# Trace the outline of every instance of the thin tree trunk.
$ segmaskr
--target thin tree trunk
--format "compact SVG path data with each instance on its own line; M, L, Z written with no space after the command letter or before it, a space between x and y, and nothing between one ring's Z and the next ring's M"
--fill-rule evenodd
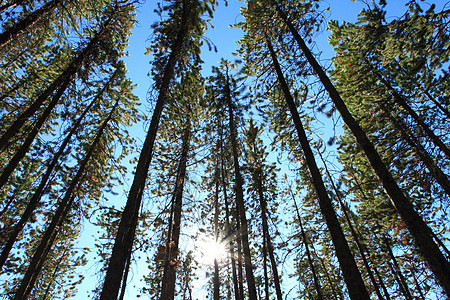
M218 163L216 160L215 180L215 186L214 209L214 237L216 245L219 243L219 230L218 226L219 226L218 222L219 218L219 208L218 204L219 198L219 172ZM214 296L213 300L219 300L220 285L219 278L219 268L218 264L217 257L214 257L214 277L213 282Z
M22 4L26 0L13 0L13 1L3 4L5 5L0 6L0 13L2 13L6 10Z
M414 141L413 136L411 132L403 121L394 117L384 105L381 106L385 111L391 121L400 133L402 137L407 143L411 148L415 150L419 158L430 172L430 173L436 181L442 188L446 194L450 196L450 181L447 176L429 155L425 149L421 144L420 141Z
M420 299L425 300L426 300L419 282L418 279L415 274L416 270L412 265L410 270L412 275L418 291L420 296Z
M282 300L282 295L277 266L276 260L274 255L274 251L269 230L268 226L267 217L267 202L264 196L261 172L262 172L261 168L256 169L257 175L257 188L258 192L261 211L261 215L264 241L263 245L264 259L264 268L266 268L266 252L268 252L271 263L273 277L277 298L277 300ZM268 299L268 290L266 296ZM254 150L256 154L256 149L254 149Z
M289 108L305 158L311 176L311 180L316 192L319 202L320 209L324 217L328 227L339 262L349 293L351 299L370 299L353 256L350 250L342 230L322 179L320 171L317 166L315 159L296 107L294 101L279 64L270 40L266 37L267 46L268 46L277 75L280 86L283 91L286 103Z
M411 300L413 299L410 292L408 285L403 275L394 255L391 248L389 239L386 237L384 237L384 244L385 244L387 248L387 252L393 264L394 270L394 271L398 276L401 289L406 299Z
M407 226L417 245L421 253L429 265L439 283L443 288L448 297L450 294L450 264L445 258L439 248L434 241L431 233L431 229L417 212L413 206L403 193L397 184L376 150L374 146L360 126L350 113L337 91L324 71L318 63L293 25L274 0L273 1L277 10L283 20L290 30L302 51L327 91L335 106L339 112L343 120L353 134L358 144L364 152L372 167L378 177L382 183L394 206Z
M0 33L0 48L4 46L19 35L21 32L25 31L36 23L41 19L52 13L55 8L65 2L65 0L51 0L44 5L40 8L24 17L24 18L10 27L6 29L3 33Z
M63 154L73 135L77 132L84 117L99 100L100 98L109 87L118 72L116 71L102 89L84 110L73 125L70 131L66 136L58 151L48 165L45 173L42 177L39 185L30 200L18 223L15 225L13 230L10 234L7 241L2 250L0 257L0 270L2 269L13 246L18 236L26 223L32 215L35 209L39 203L49 179L58 161Z
M243 194L243 182L241 172L240 173L239 157L237 149L237 132L235 124L232 100L231 97L231 92L229 84L228 69L226 72L225 95L228 107L229 121L230 134L232 153L234 162L235 176L236 203L241 223L241 229L240 233L242 242L244 257L244 264L248 288L249 298L251 300L257 300L257 297L255 281L253 273L253 268L251 260L251 254L248 236L248 226Z
M373 267L373 268L376 275L379 281L384 293L384 298L385 296L386 300L390 300L389 292L388 291L380 275L376 266Z
M79 167L78 171L70 183L63 198L60 202L50 224L45 231L43 236L32 258L29 266L14 297L14 300L22 300L28 298L32 290L41 270L47 256L57 236L60 227L64 221L71 209L72 204L75 198L74 192L82 178L86 167L105 130L115 111L118 106L118 102L117 101L108 116L103 122L98 131L85 156Z
M370 279L373 286L377 295L378 299L384 300L377 282L365 254L366 247L361 242L354 228L351 220L349 215L347 211L348 207L345 205L343 200L340 195L340 191L338 190L330 173L323 157L318 149L318 153L324 166L327 176L331 184L343 212L353 238L356 244L362 260Z
M340 300L344 299L344 298L341 291L339 289L339 293L337 293L334 287L334 283L333 283L329 274L327 270L327 268L322 258L317 255L314 245L312 243L312 248L315 255L321 264L324 272L326 276L329 283L330 287L332 291L333 297L334 295L335 300Z
M220 137L220 143L221 165L221 180L225 207L226 219L226 232L227 236L230 240L229 241L230 254L232 267L232 271L234 290L235 300L241 300L239 292L239 287L236 268L236 264L233 239L236 238L235 232L233 233L230 222L230 212L228 202L226 182L227 182L224 164L224 158L225 158L223 146L223 134L222 125L223 124L219 125L220 131L219 135Z
M179 240L181 228L182 205L183 195L183 191L186 173L188 156L190 146L191 128L190 120L188 120L182 132L182 150L179 163L174 190L173 217L173 224L169 224L172 228L172 234L166 247L167 255L165 263L162 283L162 287L160 299L163 300L173 300L175 294L176 272L179 266L178 256L179 250Z
M172 50L164 70L161 83L159 87L159 95L154 110L149 129L137 165L133 182L129 192L127 203L123 211L109 263L102 290L99 300L107 300L116 299L118 294L121 281L123 276L123 272L129 251L133 243L133 233L136 229L142 197L149 167L153 154L153 147L159 123L160 118L167 96L170 84L174 76L174 69L181 51L189 29L189 24L188 20L194 0L183 0L183 12L179 30L175 39L172 45Z
M93 39L88 44L69 64L65 69L50 85L44 92L40 94L37 98L25 111L21 113L13 123L4 133L0 138L0 153L5 151L9 145L11 140L21 129L27 120L29 120L50 97L54 94L50 102L30 134L28 135L27 140L23 145L31 144L38 132L49 116L51 112L57 104L59 99L76 74L80 69L88 56L93 53L98 56L98 51L95 51L98 44L103 34L112 21L115 15L116 9L107 20L101 25L99 30ZM26 151L20 155L23 157L28 149L23 146L20 151Z
M450 159L450 150L443 142L433 131L425 122L411 107L407 102L404 97L397 92L383 76L376 71L375 68L371 67L372 70L380 81L385 85L392 95L395 103L399 105L411 116L424 132L433 143L443 152L448 159Z
M299 224L300 225L301 233L305 247L306 252L308 261L308 263L310 266L313 276L314 284L318 299L321 300L323 299L323 297L319 280L317 276L316 271L314 266L309 248L309 243L306 236L302 223L298 207L294 198L294 197L293 193L292 196L296 211Z

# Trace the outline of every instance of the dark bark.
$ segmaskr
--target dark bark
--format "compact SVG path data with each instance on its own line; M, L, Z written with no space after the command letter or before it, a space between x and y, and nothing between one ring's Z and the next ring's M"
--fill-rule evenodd
M27 143L31 144L28 140L29 138L32 142L42 126L46 121L54 108L57 104L59 99L76 74L80 69L86 60L86 58L92 54L97 57L99 53L96 50L102 35L113 20L115 13L113 12L109 18L101 25L99 30L95 36L90 41L84 49L73 59L65 69L46 89L25 111L21 113L13 123L4 133L0 138L0 152L4 152L9 145L11 140L20 130L23 126L41 107L51 96L52 99L39 119L28 136L24 145ZM22 157L25 155L27 149L23 150L24 146L23 145L20 151L25 151L25 153L21 153ZM91 56L90 64L93 60Z
M316 60L296 29L281 9L276 5L277 11L293 35L303 53L324 86L333 102L335 107L339 112L344 122L348 127L354 136L358 144L365 154L371 166L380 180L386 192L408 228L416 243L422 255L428 263L438 282L443 288L448 297L450 294L450 264L445 258L439 248L433 240L431 229L417 212L398 185L382 160L376 149L358 123L349 112L345 104L329 78Z
M309 243L308 241L303 227L301 218L298 207L295 200L293 194L292 196L295 207L298 221L301 231L302 238L305 246L305 250L307 255L308 263L311 269L313 275L314 285L317 294L317 298L320 300L324 299L323 298L323 297L320 284L313 262L311 254L309 248Z
M133 234L136 229L142 197L149 167L153 154L153 146L158 128L160 118L167 96L170 84L174 76L174 72L177 61L188 33L189 27L188 17L191 12L189 7L192 1L186 0L183 3L183 13L180 28L174 41L171 46L172 50L164 70L161 83L159 87L159 95L153 113L149 129L140 154L132 185L130 189L127 202L123 211L109 263L102 290L100 300L109 300L117 298L121 281L122 281L123 273L128 254L133 244Z
M425 149L421 144L420 141L414 140L412 133L408 128L406 124L400 119L394 117L386 107L382 103L382 107L386 112L389 118L394 125L400 133L402 137L407 143L417 154L419 158L430 172L430 173L436 181L442 188L446 194L450 196L450 181L447 176L439 167L435 162L429 155Z
M190 146L191 130L190 120L188 120L182 132L182 150L178 167L174 190L173 205L173 221L168 225L172 228L171 235L166 246L166 257L163 276L160 300L173 300L175 294L176 272L179 266L178 256L179 250L179 240L181 228L182 206L184 184L185 180L188 156Z
M329 284L332 291L333 296L335 299L336 300L340 299L340 300L344 299L344 298L341 291L339 289L339 294L335 289L334 284L331 279L330 275L328 272L327 267L324 262L322 258L317 255L314 245L312 243L312 248L315 255L321 264L322 266L322 268L327 278Z
M393 253L391 248L389 239L386 236L384 239L384 243L387 249L387 252L391 260L393 265L393 269L394 273L398 276L399 282L398 281L401 290L404 295L406 299L411 300L413 299L410 292L408 285L404 277Z
M220 130L219 134L220 138L221 170L221 179L225 209L226 233L229 240L229 245L232 268L232 275L234 290L235 300L241 300L242 298L240 297L238 280L236 267L236 263L233 240L237 237L236 236L231 227L230 220L230 212L228 203L227 190L227 180L225 171L224 160L225 159L223 143L223 133L222 126L219 126Z
M84 174L85 169L93 153L105 131L108 124L118 106L118 102L117 102L106 119L102 123L94 139L80 164L77 172L71 181L62 200L59 202L58 207L53 216L51 222L45 231L37 248L34 253L29 266L22 280L20 285L15 294L14 300L20 300L27 299L31 292L47 257L58 234L59 230L70 211L76 195L74 193Z
M25 31L29 28L48 15L51 14L54 9L65 2L65 0L51 0L44 5L40 8L33 12L27 15L21 20L5 30L3 33L0 33L0 48L5 46L7 44L13 39L17 37L21 32Z
M385 300L390 300L389 292L388 291L380 275L376 266L373 267L373 268L376 275L378 279L383 290L384 296L387 299Z
M411 107L403 96L393 88L389 82L380 74L373 68L371 68L377 77L386 87L392 95L395 103L403 108L414 120L420 127L426 135L445 155L450 160L450 149L444 143L433 131L425 122L422 117L417 114Z
M215 243L218 244L219 242L219 230L218 226L219 226L218 222L219 218L219 209L218 205L219 197L219 169L217 165L216 164L215 176L215 186L214 209L214 235ZM219 269L218 262L216 257L214 257L214 277L213 282L214 296L213 300L219 300L219 291L220 287L219 274ZM217 164L218 162L215 163Z
M369 276L369 278L374 288L377 295L378 299L382 300L384 299L382 295L379 287L365 254L366 248L360 240L358 235L353 225L349 215L347 211L348 207L344 203L343 199L341 198L340 191L338 190L330 173L323 157L319 150L318 152L325 169L326 173L334 191L343 212L348 225L352 236L356 244L362 260L365 267Z
M251 254L248 236L248 224L246 216L246 210L244 202L243 189L243 181L240 169L237 141L237 131L235 123L235 118L234 114L228 75L228 69L226 72L225 95L228 108L228 112L231 144L233 160L234 163L235 177L236 204L241 225L240 235L242 243L244 258L244 266L246 273L249 297L250 300L257 300L257 297L255 281L253 273L253 268L251 260Z
M0 7L0 13L4 12L6 10L14 7L20 5L26 1L24 0L14 0L9 2L8 2L1 6Z
M279 64L270 40L266 38L267 43L277 75L279 83L284 94L285 100L288 107L296 129L297 133L311 177L311 181L319 201L320 209L324 217L333 242L336 253L349 293L351 299L370 299L362 278L344 235L338 220L331 201L329 197L316 162L294 101Z
M2 250L0 257L0 270L2 269L11 250L18 236L26 223L32 215L35 209L39 203L49 179L60 158L63 154L72 137L79 129L81 121L83 120L85 116L103 93L106 88L106 85L101 93L89 104L78 118L65 138L59 148L58 152L53 157L48 165L45 173L42 177L39 185L33 194L27 205L26 209L23 213L19 222L15 225L13 230L10 234L7 241Z
M416 285L417 291L419 292L420 298L420 299L425 300L426 300L421 287L419 282L418 279L415 274L416 272L415 268L412 266L410 270L413 277L414 281Z
M276 260L274 255L274 251L269 230L268 226L267 217L267 202L264 196L262 178L261 174L262 170L259 168L255 171L257 172L256 176L259 199L260 204L263 233L264 241L263 245L264 259L265 277L267 276L266 267L266 250L269 255L270 260L272 269L273 279L277 296L277 300L282 300L282 295L277 266ZM268 291L266 291L267 298L268 300Z

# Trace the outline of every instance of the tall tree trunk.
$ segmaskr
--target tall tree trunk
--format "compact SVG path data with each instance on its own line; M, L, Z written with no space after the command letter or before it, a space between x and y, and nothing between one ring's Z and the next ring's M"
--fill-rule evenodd
M385 86L390 92L392 95L395 103L403 108L414 120L420 127L426 135L445 155L450 160L450 149L444 143L433 131L425 122L422 117L419 116L411 107L407 102L405 98L397 92L383 76L372 66L371 69L377 77Z
M369 276L369 278L374 288L377 295L378 299L384 300L377 282L365 254L366 247L362 243L359 239L358 235L354 228L351 220L349 215L347 211L348 207L344 203L343 199L341 198L340 191L338 190L330 173L323 157L318 148L318 153L324 166L327 176L331 184L343 212L348 225L350 229L351 234L356 244L362 260L365 267Z
M86 167L105 130L115 111L118 106L118 102L117 101L108 116L103 122L99 129L84 158L80 164L79 169L70 183L63 198L60 202L50 224L46 229L42 238L32 258L29 266L14 297L14 300L20 300L27 299L31 292L37 279L48 254L52 247L54 241L58 234L59 228L63 223L71 209L72 204L75 198L74 192L82 179Z
M173 300L175 294L176 272L179 266L178 256L179 250L179 240L181 228L182 207L183 191L186 173L188 156L190 146L191 128L190 120L188 120L182 132L182 150L178 167L175 186L174 188L173 219L173 224L169 224L172 228L172 234L166 246L167 257L165 261L160 300Z
M343 292L339 290L339 292L336 291L333 283L329 273L328 272L327 267L321 257L317 255L315 248L313 244L311 244L314 254L317 258L321 264L323 270L327 278L329 284L332 291L333 296L335 299L336 300L343 300L344 298L342 293Z
M370 299L353 256L350 250L335 212L321 176L320 171L317 165L295 104L279 64L277 58L270 40L266 37L267 44L277 75L279 83L284 94L286 103L289 108L305 158L311 176L311 180L316 192L319 202L320 209L324 217L328 227L339 262L349 293L351 299Z
M99 100L109 86L115 76L114 74L110 80L90 103L84 110L80 116L79 116L60 146L58 152L53 157L51 161L48 165L45 173L42 177L39 186L38 186L26 207L19 222L15 225L13 230L10 234L0 256L0 270L2 269L11 250L18 236L26 223L32 215L35 209L39 203L49 179L60 158L63 154L72 137L79 129L81 122L89 111Z
M324 299L323 298L323 297L320 284L313 262L309 248L309 243L306 236L302 223L302 220L299 211L298 207L293 194L292 195L292 199L294 203L297 215L297 217L301 231L302 238L305 246L305 250L307 255L308 263L311 269L313 275L314 285L317 294L317 298L320 300Z
M0 7L0 13L4 12L6 10L22 4L26 0L13 0L9 2L8 2L1 6Z
M99 52L95 51L103 34L113 20L117 11L117 7L106 21L101 25L99 30L86 46L68 65L64 70L36 99L25 111L21 113L13 123L4 133L0 138L0 152L4 152L9 145L11 140L20 130L28 119L29 120L50 97L52 97L52 99L45 110L30 134L28 135L27 140L24 144L32 144L28 140L33 141L42 126L45 122L52 111L57 104L60 98L76 74L80 69L89 55L93 54L98 57ZM18 151L25 151L22 156L23 157L28 149L23 150L24 146ZM92 59L91 57L90 62L91 64Z
M140 154L132 185L130 189L127 202L122 214L104 282L102 291L100 296L100 300L105 300L116 299L119 291L120 284L122 280L124 269L128 254L133 244L133 233L136 229L142 197L149 167L153 153L153 147L159 123L160 118L167 96L170 84L174 76L174 69L188 33L189 27L189 16L192 14L191 7L196 0L183 0L183 12L179 30L176 37L171 46L172 50L164 70L161 83L159 87L159 95L154 110L149 129Z
M219 172L218 163L216 160L215 181L215 185L214 208L214 237L216 245L219 243L219 230L218 226L219 226L218 222L219 218L219 208L218 204L219 198ZM214 277L213 282L214 296L213 300L219 300L220 285L219 276L219 268L218 264L217 257L214 257Z
M255 281L253 273L253 268L251 260L251 254L248 236L248 226L243 194L243 182L240 170L237 140L237 131L235 123L231 93L229 84L228 69L226 72L225 95L228 107L228 111L231 145L234 164L235 174L236 203L241 225L240 237L241 236L244 258L244 264L248 288L249 298L251 300L257 300L257 297Z
M265 300L269 300L269 283L267 267L267 248L266 246L267 242L267 238L264 229L263 230L263 242L262 246L263 264L263 270L264 282L264 286Z
M4 47L8 43L13 39L17 37L21 32L25 31L29 28L48 15L52 13L55 8L65 2L65 0L51 0L41 7L35 11L27 15L21 20L5 30L3 33L0 33L0 48Z
M232 274L234 290L235 300L241 300L242 298L240 297L238 280L236 267L236 263L233 240L236 236L231 227L230 220L230 212L228 203L227 190L227 182L224 163L225 156L224 154L223 139L223 135L222 124L219 126L220 130L219 134L220 138L220 143L221 165L221 179L225 209L226 219L225 217L226 225L226 231L227 239L229 239L229 245L230 253L232 268Z
M277 300L282 300L282 295L277 266L276 260L274 255L274 251L269 230L267 219L267 202L264 196L263 188L262 175L262 171L259 166L256 171L257 173L256 179L257 191L258 193L261 212L261 216L263 231L264 242L263 245L263 251L268 253L271 263L273 278L274 283L277 297ZM266 270L266 254L264 253L264 267ZM254 151L256 154L256 147L253 143ZM266 291L267 297L268 300L268 291Z
M431 229L417 212L413 206L403 193L397 184L376 150L374 146L360 126L350 113L331 81L314 57L297 31L285 14L277 4L275 0L272 0L279 14L293 35L303 53L326 89L336 108L339 112L344 122L353 134L358 144L364 152L374 171L382 183L385 190L403 220L407 226L417 245L422 255L428 263L436 278L448 296L450 296L450 264L445 258L439 248L434 241L431 233Z
M388 291L383 281L381 276L380 275L376 266L373 267L373 268L376 275L378 279L383 290L384 296L387 299L385 300L390 300L389 292Z
M408 128L406 124L401 120L392 115L388 109L382 103L382 107L385 111L391 121L400 133L402 137L412 149L414 149L420 159L433 177L436 181L442 188L446 194L450 196L450 181L447 176L429 155L425 149L418 140L416 142L413 138L412 132Z
M387 252L393 264L393 268L394 272L398 277L399 279L399 283L401 290L404 295L406 299L411 300L413 299L410 292L408 285L404 277L393 253L391 248L389 239L386 237L384 237L384 244L385 244L387 248Z

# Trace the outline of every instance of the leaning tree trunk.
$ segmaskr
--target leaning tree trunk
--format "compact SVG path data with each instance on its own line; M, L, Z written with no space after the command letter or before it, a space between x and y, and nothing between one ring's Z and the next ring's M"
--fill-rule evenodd
M358 144L364 152L373 169L380 180L386 192L390 198L394 206L407 226L409 231L415 240L420 252L428 263L438 282L442 287L447 295L450 296L450 264L445 258L436 243L434 242L431 229L415 209L414 207L397 184L376 150L374 146L360 126L348 110L345 104L329 78L316 60L296 29L282 10L274 1L277 11L291 32L309 63L312 67L327 91L336 108L339 112L344 122L353 134Z
M367 259L365 252L365 246L361 242L354 228L349 215L347 211L347 207L344 203L341 197L340 192L337 188L320 151L318 151L320 157L325 169L325 171L337 198L343 212L348 225L352 236L356 244L362 260L374 288L377 295L378 299L384 300L377 282Z
M130 189L127 202L122 214L104 282L102 291L100 296L100 300L109 300L117 298L123 275L126 261L133 244L134 231L136 230L141 202L149 167L153 153L153 146L158 128L160 118L168 93L170 84L174 76L174 72L176 64L189 30L189 16L192 12L190 8L192 5L191 1L182 1L189 4L183 4L183 12L178 33L172 44L172 50L164 70L161 83L159 87L159 95L154 110L149 129L141 151L132 185Z
M259 167L257 170L257 186L259 198L261 213L263 232L264 241L263 246L264 251L263 252L267 251L269 255L270 260L272 269L274 283L276 292L277 300L282 300L282 295L277 266L276 260L274 255L274 251L269 230L267 219L267 202L264 196L261 175L261 170ZM266 270L266 254L264 254L264 267ZM268 294L267 290L265 294Z
M18 236L26 223L32 215L35 209L39 203L49 179L60 158L66 149L66 147L70 142L73 135L79 130L81 122L89 111L99 100L112 81L114 74L109 81L84 110L80 116L77 119L60 146L58 152L53 157L51 161L48 165L45 173L42 177L39 186L38 186L26 207L19 222L15 225L13 230L10 234L7 241L2 250L0 257L0 270L2 269L11 250Z
M32 258L29 266L22 280L20 285L15 294L14 300L20 300L27 299L31 292L37 279L48 254L57 236L59 227L61 226L71 209L73 203L76 196L74 193L81 180L87 165L93 153L105 131L108 124L118 106L118 101L116 103L106 119L104 120L79 167L77 172L71 181L62 200L61 200L49 226L47 227L43 236Z
M400 133L402 137L407 143L417 154L417 155L422 162L436 181L442 188L447 195L450 196L450 181L447 176L430 156L420 142L419 140L415 141L411 132L403 121L404 120L398 119L392 115L388 109L383 105L382 106L391 121Z
M230 222L230 212L228 203L227 190L227 183L224 162L225 157L224 153L223 140L223 135L222 124L219 125L220 130L219 134L220 138L220 144L221 166L221 182L222 186L224 203L225 207L226 234L229 241L229 245L231 261L232 269L232 277L234 289L235 300L241 300L242 298L240 297L238 280L234 248L233 237L235 237L235 234L232 229Z
M297 217L301 231L302 238L304 243L308 261L308 263L310 266L313 275L314 285L317 294L317 298L320 300L324 299L323 298L323 297L319 280L314 266L309 248L309 244L303 227L301 218L298 207L293 195L292 196L295 207L297 215Z
M258 300L256 289L255 279L253 273L253 268L251 260L251 254L248 236L248 224L247 220L243 194L243 179L240 170L237 140L237 133L234 116L232 99L231 98L231 92L229 84L228 71L227 69L225 87L225 95L228 107L228 111L230 134L232 153L234 164L235 176L236 203L241 226L240 236L241 238L244 256L244 266L246 273L249 297L250 300Z
M48 103L47 107L34 126L31 133L29 133L23 146L21 147L16 155L20 155L19 161L25 155L32 141L34 140L43 124L46 122L52 111L57 104L60 98L76 74L84 64L88 56L94 53L94 56L98 56L100 52L96 51L98 45L101 40L103 34L114 18L116 9L107 20L101 25L99 30L86 46L68 65L64 70L37 98L25 111L21 113L9 128L4 133L0 138L0 152L4 152L9 145L11 140L21 129L27 120L29 120L50 97L53 99ZM93 58L90 58L90 63L92 62ZM2 182L6 180L3 178Z
M387 252L393 264L393 272L398 276L399 280L399 282L398 282L402 292L404 295L406 299L411 300L413 299L407 283L406 280L403 275L396 259L393 253L391 248L389 239L386 237L384 237L384 244L385 244L387 248Z
M0 33L0 48L4 47L7 44L13 39L17 37L21 32L25 31L36 23L43 18L52 13L53 10L58 6L63 4L66 0L51 0L40 8L24 17L24 18L10 27L6 29L3 33Z
M395 90L387 80L372 67L370 68L375 74L380 81L382 82L392 95L395 103L403 108L414 120L420 127L426 135L445 155L450 160L450 149L444 143L433 131L425 122L422 117L417 114L411 107L400 93Z
M177 172L176 180L174 190L173 205L172 203L173 211L173 221L169 225L171 233L167 242L166 249L167 254L164 267L160 300L173 300L175 294L176 272L179 266L178 258L179 246L179 241L181 225L183 191L186 172L189 149L190 145L191 129L190 120L188 120L186 126L182 132L182 150Z
M317 165L295 104L279 64L270 40L266 37L267 46L268 46L277 75L279 83L284 94L285 99L290 111L305 158L311 176L311 180L316 192L319 202L320 209L324 217L333 242L336 253L348 290L351 299L370 299L359 271L353 256L351 252L337 217L321 176L320 171Z

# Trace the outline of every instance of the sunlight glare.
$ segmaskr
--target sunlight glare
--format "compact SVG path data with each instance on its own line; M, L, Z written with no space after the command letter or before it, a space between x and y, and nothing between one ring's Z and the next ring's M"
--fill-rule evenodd
M216 242L212 236L206 236L204 237L200 237L196 243L196 247L195 251L197 255L198 262L205 265L213 265L215 257L219 261L226 256L226 249L225 244L220 242Z

